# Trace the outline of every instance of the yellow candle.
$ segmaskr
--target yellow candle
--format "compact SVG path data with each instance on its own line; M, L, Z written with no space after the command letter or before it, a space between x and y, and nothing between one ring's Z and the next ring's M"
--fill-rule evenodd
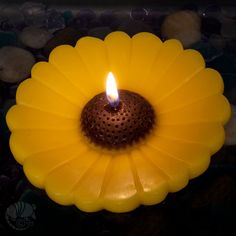
M223 95L223 82L219 73L212 69L206 68L202 56L195 50L183 50L181 43L176 40L168 40L163 42L155 35L148 33L139 33L131 38L123 32L113 32L106 37L104 41L91 37L80 38L75 47L63 45L54 49L49 58L49 62L39 62L33 67L31 77L20 84L16 97L17 104L10 109L7 115L7 123L11 131L10 146L15 159L23 166L25 174L32 184L39 188L45 189L49 197L59 204L66 205L74 204L83 211L92 212L104 209L114 212L126 212L132 210L141 204L150 205L161 202L169 192L175 192L185 187L190 179L199 176L208 168L211 155L218 151L224 143L224 125L230 117L229 103ZM108 72L112 72L116 79L118 88L139 94L149 102L155 113L155 124L147 135L139 141L121 148L108 148L95 144L85 135L81 128L81 114L86 104L96 95L105 91L105 82Z

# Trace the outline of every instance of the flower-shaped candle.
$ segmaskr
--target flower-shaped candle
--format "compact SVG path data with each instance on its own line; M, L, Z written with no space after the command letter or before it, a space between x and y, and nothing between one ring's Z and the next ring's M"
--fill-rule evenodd
M39 62L32 68L32 77L21 83L16 94L17 105L11 108L7 115L7 123L12 132L10 140L10 146L16 160L23 165L24 171L31 183L37 187L45 189L50 198L63 205L75 204L81 210L90 212L106 209L113 212L124 212L132 210L141 204L150 205L161 202L169 192L175 192L185 187L190 179L198 176L206 170L210 161L210 156L222 147L224 140L224 126L230 115L229 105L223 94L223 84L221 76L217 71L207 68L201 55L195 50L183 50L181 43L176 40L161 41L157 36L149 33L139 33L131 38L123 32L113 32L106 37L104 41L91 37L82 37L74 47L63 45L58 47L50 54L49 62ZM106 77L112 77L112 73L116 79L118 90L117 95L105 92ZM111 81L107 84L115 84Z

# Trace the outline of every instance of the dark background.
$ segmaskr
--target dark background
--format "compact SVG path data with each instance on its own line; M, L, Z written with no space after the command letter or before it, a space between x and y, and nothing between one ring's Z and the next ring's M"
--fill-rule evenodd
M93 6L133 6L139 5L148 6L158 6L159 4L166 5L166 4L171 5L176 5L193 4L191 3L204 5L209 4L217 4L215 3L224 4L233 4L236 2L233 0L194 0L196 1L188 0L137 0L128 0L130 1L124 0L101 0L103 1L97 0L48 0L36 1L38 0L33 0L29 2L41 2L48 5L54 4L55 5L67 5L82 6L86 5ZM3 3L13 3L11 4L18 3L22 3L26 1L19 0L5 1L4 0L0 2Z
M190 181L187 187L176 193L170 194L162 203L152 206L141 206L132 212L120 214L116 214L105 211L94 213L83 213L74 206L66 207L58 205L50 200L44 192L33 187L24 176L21 166L16 163L10 151L8 143L10 133L6 126L5 115L15 97L15 90L19 84L10 84L1 82L0 87L1 106L0 138L0 235L18 235L67 234L76 233L76 235L120 235L169 236L180 235L203 236L236 236L236 146L225 146L213 156L210 166L204 174ZM110 0L104 1L80 1L76 0L58 1L54 0L41 2L51 6L64 6L67 11L71 7L81 10L85 6L94 10L101 9L122 7L122 9L130 11L138 6L144 6L150 9L160 9L164 6L174 10L189 9L196 11L199 7L208 14L204 19L201 15L204 25L201 30L204 39L197 47L202 53L207 61L207 66L217 69L222 74L225 85L225 95L232 104L236 105L235 97L231 89L236 87L236 43L235 38L222 38L224 47L220 53L209 46L208 41L212 33L221 36L220 29L222 22L217 19L212 19L212 15L217 14L217 9L228 4L236 8L234 1L180 1L153 1L149 0L145 1L132 0L128 2L123 0L119 1ZM33 226L22 231L12 228L6 220L6 210L13 204L20 201L36 206L36 218L33 222ZM25 1L1 1L0 4L12 6L16 3L21 4ZM41 52L42 56L47 59L46 50L38 52L32 51L35 55ZM153 26L154 22L149 20L145 24ZM164 19L158 19L159 24ZM159 34L159 28L154 33ZM81 36L87 32L82 31ZM164 13L165 17L170 13Z

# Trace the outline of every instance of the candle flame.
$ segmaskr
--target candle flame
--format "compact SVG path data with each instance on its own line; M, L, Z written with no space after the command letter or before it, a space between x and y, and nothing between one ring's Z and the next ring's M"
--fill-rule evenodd
M106 85L106 94L109 104L113 107L117 107L119 103L119 96L116 83L114 76L112 73L113 72L109 72L107 76Z

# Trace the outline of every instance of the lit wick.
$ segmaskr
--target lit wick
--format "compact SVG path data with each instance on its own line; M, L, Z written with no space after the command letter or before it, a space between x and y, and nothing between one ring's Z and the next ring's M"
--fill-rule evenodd
M112 73L113 72L109 72L107 77L106 84L106 93L107 99L111 107L115 109L118 107L119 103L119 96L116 83L114 76Z
M125 148L126 146L135 144L149 133L155 122L155 113L150 103L145 98L134 92L122 89L117 90L116 80L110 71L107 76L106 85L106 93L102 92L94 96L84 107L81 114L81 126L84 133L93 143L99 145L104 148L113 149Z

